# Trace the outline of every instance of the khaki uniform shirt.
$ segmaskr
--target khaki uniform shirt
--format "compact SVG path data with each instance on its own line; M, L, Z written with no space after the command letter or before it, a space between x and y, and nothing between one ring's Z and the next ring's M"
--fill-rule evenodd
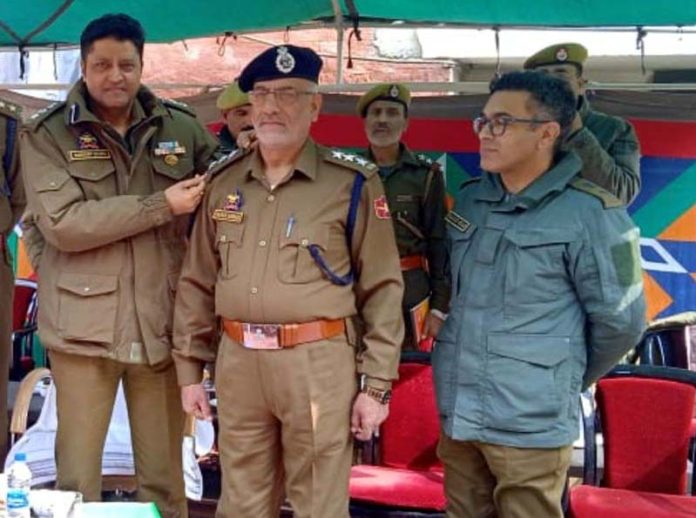
M592 110L587 100L581 96L579 111L583 124L583 128L571 135L564 144L564 149L574 151L582 160L581 176L608 191L621 200L625 205L629 205L639 193L641 184L640 171L640 148L635 131L630 123L623 119Z
M180 385L200 383L203 364L214 360L217 352L216 331L218 327L216 317L251 323L283 324L308 322L323 319L348 319L359 315L364 323L363 349L359 355L359 372L367 375L372 386L386 388L396 376L403 331L401 308L403 287L396 244L382 185L374 165L364 159L323 148L308 139L289 178L272 190L266 181L259 151L240 153L226 159L206 195L198 212L178 289L175 313L175 354ZM351 251L348 248L345 228L353 183L359 173L365 176ZM355 283L344 286L333 284L313 260L307 247L316 244L330 268L338 275L346 275L354 267ZM241 221L224 221L215 211L243 213ZM348 340L355 342L353 326L349 326Z
M40 286L39 331L46 348L77 354L106 357L126 362L158 364L170 357L174 292L185 248L185 240L190 218L186 216L173 217L163 191L171 185L206 169L218 144L184 105L159 99L142 86L138 92L132 124L124 138L90 112L85 85L80 80L71 91L66 101L37 114L22 133L21 150L26 167L25 182L30 213L45 243L39 262Z
M411 270L404 273L405 291L404 305L408 310L430 294L430 307L444 313L448 312L450 293L450 282L447 267L446 235L444 218L446 213L446 196L444 178L439 166L423 155L415 155L402 142L398 162L385 173L379 173L382 178L392 217L400 257L416 255L426 257L428 264L428 272ZM372 154L368 149L368 158L372 159Z
M4 240L19 219L24 209L26 202L24 192L24 187L19 176L19 163L18 138L21 108L13 104L0 100L0 234ZM9 254L4 258L9 262ZM8 140L8 128L11 132ZM7 149L8 143L13 149ZM1 246L0 251L7 247Z

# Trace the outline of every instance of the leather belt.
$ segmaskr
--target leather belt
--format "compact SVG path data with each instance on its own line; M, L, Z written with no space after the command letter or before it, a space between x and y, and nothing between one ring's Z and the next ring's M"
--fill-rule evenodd
M421 269L427 271L427 262L426 258L420 255L412 255L410 256L401 257L400 260L401 270L405 271L417 269Z
M256 324L234 321L222 318L224 329L229 338L249 349L276 349L289 348L304 343L313 342L333 337L346 332L345 320L320 320L298 324Z

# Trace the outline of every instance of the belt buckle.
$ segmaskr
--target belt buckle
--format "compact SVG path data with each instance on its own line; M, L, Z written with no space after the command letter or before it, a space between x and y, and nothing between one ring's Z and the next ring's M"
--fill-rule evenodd
M245 348L263 350L277 350L282 348L280 341L280 334L281 326L278 324L255 324L243 323L243 344Z

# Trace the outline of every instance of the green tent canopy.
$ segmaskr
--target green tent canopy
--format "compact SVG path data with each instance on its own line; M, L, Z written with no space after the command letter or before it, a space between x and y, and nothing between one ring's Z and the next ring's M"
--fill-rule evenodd
M259 0L248 2L223 0L32 0L23 2L11 1L0 2L0 46L23 46L74 45L87 22L105 13L123 12L138 18L147 30L148 42L166 42L197 37L217 35L227 32L248 32L296 27L313 22L334 23L338 12L345 18L344 23L350 24L352 17L358 16L362 24L386 23L400 21L408 24L499 27L606 27L685 26L696 24L696 2L680 0L533 0L527 1L509 0L338 0Z

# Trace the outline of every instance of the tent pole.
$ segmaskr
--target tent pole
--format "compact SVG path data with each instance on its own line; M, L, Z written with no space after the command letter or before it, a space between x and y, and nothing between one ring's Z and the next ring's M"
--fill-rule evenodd
M336 73L336 84L343 84L343 65L344 21L342 11L338 0L332 0L335 20L335 27L337 32Z

